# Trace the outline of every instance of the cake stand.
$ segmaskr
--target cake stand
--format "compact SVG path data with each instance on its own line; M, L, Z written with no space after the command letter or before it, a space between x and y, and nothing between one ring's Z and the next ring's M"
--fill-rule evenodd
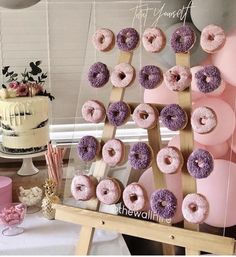
M21 176L29 176L37 174L39 171L39 169L38 169L34 166L33 161L32 159L36 157L42 156L44 155L46 151L41 151L41 152L30 154L9 154L1 152L0 153L0 157L8 159L21 159L23 160L21 168L18 170L17 174Z

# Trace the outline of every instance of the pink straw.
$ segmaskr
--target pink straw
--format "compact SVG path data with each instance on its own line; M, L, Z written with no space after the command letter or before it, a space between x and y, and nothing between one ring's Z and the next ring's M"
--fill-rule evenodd
M58 186L60 186L63 175L63 166L62 168L63 163L63 159L65 154L66 148L61 148L63 149L56 147L52 147L52 145L50 144L48 144L48 149L46 153L45 152L45 157L48 168L48 176L56 182Z

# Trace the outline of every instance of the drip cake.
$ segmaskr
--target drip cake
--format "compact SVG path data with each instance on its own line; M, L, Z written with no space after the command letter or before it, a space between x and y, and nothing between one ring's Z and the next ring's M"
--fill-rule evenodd
M39 66L41 62L39 61L30 63L31 70L22 73L23 80L17 81L18 74L9 71L9 66L3 68L3 75L9 80L9 84L7 86L3 85L3 87L0 91L0 115L2 134L2 138L1 151L11 154L24 154L35 153L46 150L49 139L49 97L51 101L54 97L42 88L48 74L42 72L41 68Z

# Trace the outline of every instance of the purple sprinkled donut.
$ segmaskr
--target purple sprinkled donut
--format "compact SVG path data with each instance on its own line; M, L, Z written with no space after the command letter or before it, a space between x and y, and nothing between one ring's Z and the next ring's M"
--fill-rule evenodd
M98 141L95 137L91 136L85 136L81 138L77 146L77 152L80 159L84 161L92 161L96 156L99 150L100 146Z
M128 157L129 162L133 169L137 170L140 169L147 169L150 165L152 161L153 153L152 155L152 150L150 147L150 146L143 142L138 142L131 147Z
M207 65L202 69L195 73L195 78L197 82L197 86L199 90L200 91L204 93L208 93L212 92L218 88L220 86L221 82L221 74L219 70L216 66L212 65Z
M109 121L112 125L116 127L125 124L129 117L131 113L129 105L122 101L117 101L119 102L115 102L111 104L110 104L107 110L107 117Z
M134 50L137 46L139 42L139 35L137 31L133 28L127 28L120 30L120 31L117 35L116 39L117 45L120 50L128 52Z
M177 206L177 200L174 194L170 191L166 189L159 189L161 190L157 190L152 193L150 201L150 206L152 211L159 216L165 219L167 219L171 218L175 215Z
M88 79L89 81L91 86L97 88L103 87L108 81L109 79L109 71L107 67L104 63L98 62L96 63L94 63L89 69L88 75Z
M170 130L175 131L183 129L186 126L187 122L187 115L186 113L179 105L175 104L171 104L166 106L161 110L160 117L163 124L165 126Z
M186 25L178 28L174 31L171 37L171 46L175 53L184 53L189 51L193 46L196 40L196 37L194 32L190 26Z
M187 167L188 171L192 177L199 179L205 178L209 176L213 170L214 168L214 160L212 156L208 151L201 149L197 149L191 153L187 161Z
M146 89L152 89L157 87L161 83L163 79L163 75L162 71L159 67L152 65L147 65L142 68L139 73L139 82L143 88L144 87Z

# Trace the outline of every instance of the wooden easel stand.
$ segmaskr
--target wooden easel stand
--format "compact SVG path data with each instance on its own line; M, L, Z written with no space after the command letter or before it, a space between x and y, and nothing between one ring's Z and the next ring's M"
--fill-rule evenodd
M203 251L220 255L232 255L234 252L234 244L235 240L231 238L219 236L201 232L193 231L181 228L167 226L153 222L135 219L93 211L61 205L54 205L56 212L56 219L69 222L73 222L75 224L80 224L84 227L92 229L96 228L114 231L124 234L134 236L168 244L184 247L198 252ZM80 241L85 243L82 234L81 235Z
M60 205L55 205L56 213L56 219L82 225L80 233L80 237L75 254L81 255L85 255L89 254L94 233L95 228L110 230L129 235L161 242L163 247L163 251L164 255L175 255L175 245L185 247L187 255L199 255L201 251L217 254L223 254L230 255L234 253L234 239L210 234L206 233L198 232L199 226L185 221L184 228L178 228L152 222L123 217L99 212L99 201L96 199L87 202L86 209L82 209ZM196 192L196 182L187 171L186 165L187 159L193 148L193 135L190 122L189 120L186 128L180 131L180 144L184 159L184 166L182 170L183 196L189 193ZM153 128L148 131L148 140L155 156L161 148L161 140L159 123ZM191 113L191 89L189 88L179 93L179 105L185 110L189 118ZM155 189L166 188L165 176L158 168L156 162L153 160L152 167ZM109 167L101 159L96 162L93 175L99 180L106 176ZM104 142L115 137L116 129L106 120L101 141ZM110 102L121 101L125 92L125 88L113 88L111 89ZM190 53L184 54L176 54L176 64L190 67ZM118 63L131 63L132 57L132 53L121 52ZM160 110L165 105L152 104ZM129 103L133 109L138 103Z

